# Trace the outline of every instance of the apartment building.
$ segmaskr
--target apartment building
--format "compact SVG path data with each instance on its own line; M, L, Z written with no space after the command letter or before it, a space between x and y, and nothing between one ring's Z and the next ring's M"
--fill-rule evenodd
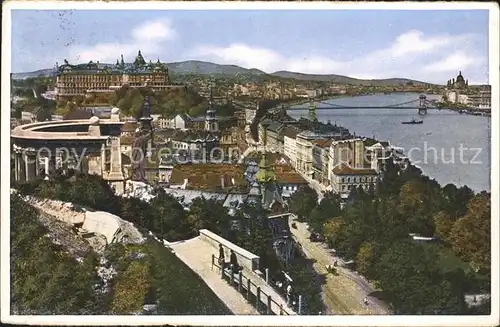
M375 170L366 168L353 168L344 164L342 164L332 169L332 173L329 180L331 185L332 191L341 194L348 194L352 188L356 188L361 187L367 192L371 187L375 187L378 179L378 174Z

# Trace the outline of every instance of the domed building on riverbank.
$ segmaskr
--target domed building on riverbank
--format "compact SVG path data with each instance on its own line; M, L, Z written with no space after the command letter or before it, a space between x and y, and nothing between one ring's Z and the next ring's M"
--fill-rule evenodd
M459 73L456 78L455 80L455 78L448 80L447 84L447 88L450 89L454 89L463 90L468 88L468 80L465 79L462 74L460 70Z

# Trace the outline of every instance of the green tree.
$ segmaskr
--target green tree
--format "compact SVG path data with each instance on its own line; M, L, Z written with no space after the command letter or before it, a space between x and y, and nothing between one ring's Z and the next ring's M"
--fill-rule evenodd
M450 279L448 275L441 273L439 266L439 255L435 247L411 243L407 241L395 243L386 250L376 265L378 278L377 285L383 289L389 300L395 308L396 314L459 314L465 311L464 300L463 280L457 276Z
M450 237L451 231L453 227L454 222L449 214L448 215L445 211L441 211L434 215L434 222L436 229L436 234L444 241L448 243L450 242Z
M317 204L318 198L316 193L313 189L308 186L302 186L291 196L290 201L290 210L298 216L298 221L305 221L305 217L309 215L316 206Z
M313 230L318 232L323 233L323 227L326 222L333 216L337 216L341 214L340 201L340 197L335 194L330 194L323 198L319 204L314 208L310 214L305 216L305 220L311 228Z
M96 263L90 259L91 255L86 253L84 263L79 263L61 246L56 245L46 236L48 231L38 220L38 214L33 207L25 203L19 195L11 195L11 281L12 285L11 294L11 303L13 311L18 314L89 314L103 312L106 308L94 288L98 279L95 268Z
M460 257L469 262L477 270L489 270L491 262L491 202L489 193L482 192L470 200L468 206L468 211L464 216L457 220L452 229L450 237L453 249Z
M373 278L377 276L374 268L381 254L381 248L374 240L369 242L363 242L358 251L356 259L356 268L360 273L369 278Z

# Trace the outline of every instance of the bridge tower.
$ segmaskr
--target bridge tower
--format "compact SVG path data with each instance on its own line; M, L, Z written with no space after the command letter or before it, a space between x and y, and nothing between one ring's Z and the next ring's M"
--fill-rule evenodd
M420 115L426 115L427 113L427 104L426 95L422 94L419 98L418 113Z
M317 102L315 101L311 101L309 104L308 114L311 121L316 121L317 119L317 115L316 111L317 107Z

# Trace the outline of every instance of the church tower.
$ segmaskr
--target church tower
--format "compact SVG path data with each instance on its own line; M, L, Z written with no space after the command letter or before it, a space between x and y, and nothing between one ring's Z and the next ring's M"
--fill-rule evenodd
M207 109L205 121L205 130L209 132L215 132L219 131L219 128L216 116L216 113L213 102L213 88L211 84L210 89L210 93L208 109Z
M277 202L284 206L284 202L281 196L279 188L277 184L277 177L272 165L268 162L265 150L262 154L262 158L259 164L259 169L255 175L256 179L260 186L261 192L262 206L267 209L270 209L273 204ZM265 122L262 127L266 130L268 125ZM264 139L264 148L267 142Z

